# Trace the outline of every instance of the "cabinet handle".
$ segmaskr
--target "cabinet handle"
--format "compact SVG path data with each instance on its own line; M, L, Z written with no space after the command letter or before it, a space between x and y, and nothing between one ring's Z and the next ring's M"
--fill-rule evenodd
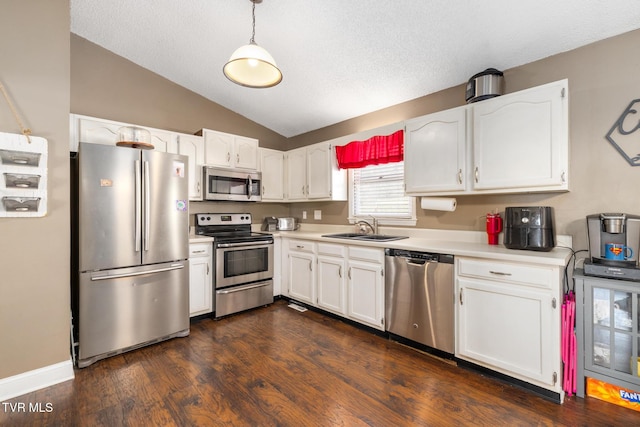
M227 155L227 162L230 162L230 152L228 152Z
M309 270L312 271L313 271L312 268L312 263L313 262L309 261Z
M296 245L296 248L300 249L304 249L304 246L302 245Z
M348 277L350 281L351 279L351 267L349 267L348 272Z
M201 191L201 186L200 182L198 182L197 187L197 192L200 193Z
M342 268L343 267L339 266L339 277L342 278Z
M264 196L265 190L265 188L263 184L262 189L262 193Z
M209 268L209 264L207 264L207 273L205 274L209 275L210 271Z
M457 183L462 184L462 171L460 168L457 175L458 181L459 182Z
M475 182L478 183L479 177L479 169L476 165L475 170Z
M557 305L557 301L555 297L552 300L552 308L554 308L555 309Z
M198 251L193 251L193 254L204 253L207 251L205 250L196 250Z
M236 157L236 164L239 164L240 163L239 154L237 154Z
M564 170L561 175L561 180L563 183L566 182L566 173Z
M460 289L459 298L460 305L463 305L463 289Z
M489 273L496 275L505 276L509 276L513 275L511 273L507 273L495 271L489 271Z

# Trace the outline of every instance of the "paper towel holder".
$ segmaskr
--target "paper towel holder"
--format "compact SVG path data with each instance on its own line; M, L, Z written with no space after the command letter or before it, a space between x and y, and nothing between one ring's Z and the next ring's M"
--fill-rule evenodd
M452 212L456 210L457 205L457 201L455 198L435 197L422 197L420 204L421 208L425 210L435 210Z

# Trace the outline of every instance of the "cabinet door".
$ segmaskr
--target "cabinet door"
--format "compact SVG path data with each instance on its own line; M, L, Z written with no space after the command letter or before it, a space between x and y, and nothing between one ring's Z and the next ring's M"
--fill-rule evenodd
M258 152L258 140L251 138L239 136L235 136L234 140L233 153L234 156L233 161L233 167L255 170L257 170Z
M542 386L554 385L559 378L559 372L553 372L553 360L559 355L553 353L555 339L559 339L558 335L552 332L553 318L556 309L552 305L551 293L524 286L510 285L463 278L458 278L459 295L458 306L457 356L483 365L529 382L537 383Z
M260 151L260 160L262 176L262 201L266 201L273 200L280 201L284 200L284 154L282 151L266 149L261 148Z
M123 123L87 117L81 116L76 118L78 140L76 143L76 151L78 142L83 142L108 145L116 145L118 134L118 129L123 126L127 126L127 124Z
M151 136L151 142L154 146L154 150L170 153L178 154L177 134L173 132L157 129L149 129Z
M205 164L209 166L232 167L232 158L234 139L234 135L208 130L203 130L203 134L205 147Z
M323 256L318 255L317 261L318 265L317 278L318 282L317 305L322 308L344 316L346 312L345 308L346 280L346 264L345 260L337 257Z
M306 159L306 148L288 151L286 155L287 181L286 180L287 196L287 200L302 200L306 199L307 186L306 183L306 170L307 166Z
M350 260L348 267L348 316L354 320L364 323L377 329L384 330L384 323L383 319L384 307L384 296L383 287L382 266L379 264Z
M592 372L604 375L608 382L626 387L630 386L634 389L640 385L640 291L635 282L608 279L592 278L585 278L584 304L584 368L588 371L586 377Z
M315 255L310 253L289 252L289 296L294 299L314 305L315 301L316 277L314 269Z
M202 186L203 172L202 165L204 162L204 142L202 137L193 135L181 134L178 137L178 150L179 154L188 156L189 160L188 166L189 182L189 200L202 201Z
M538 188L568 190L568 87L566 80L483 101L473 105L474 189L534 189Z
M467 107L462 107L433 114L406 122L405 135L405 183L406 193L417 195L449 191L465 191L465 166L467 137L466 126L466 119Z
M211 312L213 304L212 293L211 264L211 257L194 257L189 259L189 298L190 316L194 316Z
M312 199L331 198L331 160L330 156L332 152L330 144L315 144L307 149L307 198Z

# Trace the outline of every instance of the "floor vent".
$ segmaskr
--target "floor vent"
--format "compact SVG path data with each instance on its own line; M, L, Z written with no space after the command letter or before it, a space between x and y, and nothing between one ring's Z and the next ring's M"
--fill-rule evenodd
M288 307L298 311L300 312L304 312L307 311L307 308L301 306L293 303L290 303L288 306Z

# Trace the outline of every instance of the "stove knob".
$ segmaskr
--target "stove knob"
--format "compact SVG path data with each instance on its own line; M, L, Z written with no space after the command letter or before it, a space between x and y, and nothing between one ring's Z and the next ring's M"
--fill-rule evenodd
M211 217L207 216L209 217L206 217L207 221L211 220Z

